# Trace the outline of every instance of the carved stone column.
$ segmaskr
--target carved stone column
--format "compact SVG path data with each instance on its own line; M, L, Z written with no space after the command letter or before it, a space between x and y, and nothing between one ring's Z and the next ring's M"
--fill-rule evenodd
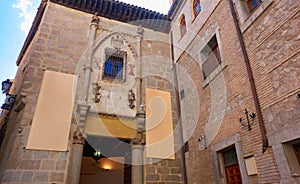
M132 178L132 184L142 184L144 179L143 161L144 149L144 145L138 144L132 144Z
M138 60L136 64L137 66L137 72L136 83L137 93L136 91L137 96L136 100L137 106L137 111L139 111L143 108L141 107L142 103L142 82L143 84L142 77L142 43L144 31L145 30L141 27L140 26L137 30L137 45L136 47Z
M78 129L73 135L73 143L70 152L70 160L68 166L68 174L66 183L75 184L79 184L80 178L81 166L83 149L85 142L85 140L80 130Z
M70 149L70 157L68 167L68 172L67 179L66 183L75 184L79 184L80 180L80 175L82 159L82 155L85 142L85 132L84 127L87 116L89 112L90 106L88 99L89 92L89 88L91 84L90 81L92 69L92 61L94 45L96 34L97 29L99 26L99 19L96 13L92 18L90 26L90 34L88 50L86 65L83 69L85 72L85 80L83 88L81 102L77 105L76 114L78 122L78 126L77 130L73 133L73 143Z
M77 117L76 117L78 120L78 126L80 127L78 127L82 134L85 136L85 132L84 127L87 115L89 111L90 107L90 105L82 104L78 104L77 109Z
M143 184L144 182L144 150L145 140L144 136L143 131L138 131L136 137L131 141L132 157L132 184Z
M139 61L138 59L137 66L137 79L136 77L137 96L136 100L137 104L137 112L136 117L137 125L136 129L137 129L136 137L131 141L132 147L132 184L140 184L144 183L144 160L145 130L145 113L143 105L143 91L144 89L142 77L142 56L143 58L142 51L142 42L144 31L145 30L141 27L140 26L137 30L137 54Z
M83 88L82 98L82 102L84 103L88 103L88 95L90 83L90 79L92 70L92 58L94 49L94 45L96 34L97 29L99 26L99 21L100 21L96 13L92 18L90 26L89 46L88 51L87 57L87 61L83 69L85 70L85 80Z

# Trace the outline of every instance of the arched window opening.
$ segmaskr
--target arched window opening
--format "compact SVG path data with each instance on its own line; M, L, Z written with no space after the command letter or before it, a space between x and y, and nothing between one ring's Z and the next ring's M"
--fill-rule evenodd
M180 20L180 31L182 37L186 32L187 31L186 26L185 16L183 15Z
M193 0L193 10L195 17L199 14L202 8L201 7L200 0Z

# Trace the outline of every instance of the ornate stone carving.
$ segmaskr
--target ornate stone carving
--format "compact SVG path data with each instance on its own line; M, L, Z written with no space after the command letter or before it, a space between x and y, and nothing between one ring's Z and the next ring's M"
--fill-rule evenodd
M136 136L136 137L131 140L131 144L136 145L145 145L145 141L144 134L142 132L138 132Z
M137 29L137 34L143 36L144 32L144 28L143 30L142 26L139 26Z
M130 109L133 109L135 107L134 102L136 100L135 95L136 94L134 94L132 89L131 88L128 92L128 100L127 98L128 102L128 107L129 105Z
M115 37L114 35L111 39L111 44L113 48L117 49L121 49L122 48L124 44L122 38L117 35Z
M80 130L78 130L74 132L73 137L73 144L80 144L84 145L85 143L85 139L83 135Z
M91 22L91 26L99 26L99 22L100 20L98 16L97 17L97 13L94 14L96 15L93 15Z
M77 109L77 117L79 120L79 127L82 131L84 128L84 126L87 114L88 114L90 107L89 105L82 104L78 104Z
M112 56L112 55L121 57L125 58L127 56L127 52L125 51L120 50L112 48L107 48L109 47L105 48L106 57L107 56Z
M129 70L128 75L135 76L134 69L136 66L135 65L130 63L129 65L128 63Z
M99 82L94 82L93 81L92 86L94 97L92 99L95 103L99 103L101 98L101 93L100 92L101 86L97 83Z

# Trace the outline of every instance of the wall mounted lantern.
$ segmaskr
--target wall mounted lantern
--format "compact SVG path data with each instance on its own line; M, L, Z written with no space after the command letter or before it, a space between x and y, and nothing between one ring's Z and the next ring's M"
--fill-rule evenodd
M99 82L94 82L92 83L94 98L92 99L95 103L99 103L101 98L101 96L100 92L101 86L97 83Z
M101 151L99 150L95 150L93 154L93 158L97 163L98 161L99 159L100 161L101 155Z
M3 94L8 92L9 88L11 87L12 83L8 78L7 80L3 81L2 84L2 92Z
M2 93L7 95L6 96L5 100L3 105L2 103L1 109L7 110L11 110L16 98L16 95L8 94L9 90L12 85L12 81L8 79L2 82Z
M244 122L243 118L240 118L239 121L242 126L246 126L248 127L248 131L249 131L253 128L251 128L251 124L253 124L254 120L254 119L256 116L256 114L255 113L251 113L249 114L247 110L248 109L245 109L245 113L247 122ZM251 120L249 118L250 116Z
M129 105L130 109L133 109L135 107L134 103L135 99L135 95L132 90L131 88L128 92L128 107Z
M16 98L16 95L7 94L5 100L3 105L2 103L1 109L10 110L11 110Z

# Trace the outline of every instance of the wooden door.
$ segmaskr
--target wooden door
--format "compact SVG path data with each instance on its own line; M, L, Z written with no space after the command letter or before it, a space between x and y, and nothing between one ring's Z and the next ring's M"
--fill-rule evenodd
M240 171L239 166L238 164L233 164L235 165L226 166L225 168L227 179L227 183L230 184L242 184L242 180Z

